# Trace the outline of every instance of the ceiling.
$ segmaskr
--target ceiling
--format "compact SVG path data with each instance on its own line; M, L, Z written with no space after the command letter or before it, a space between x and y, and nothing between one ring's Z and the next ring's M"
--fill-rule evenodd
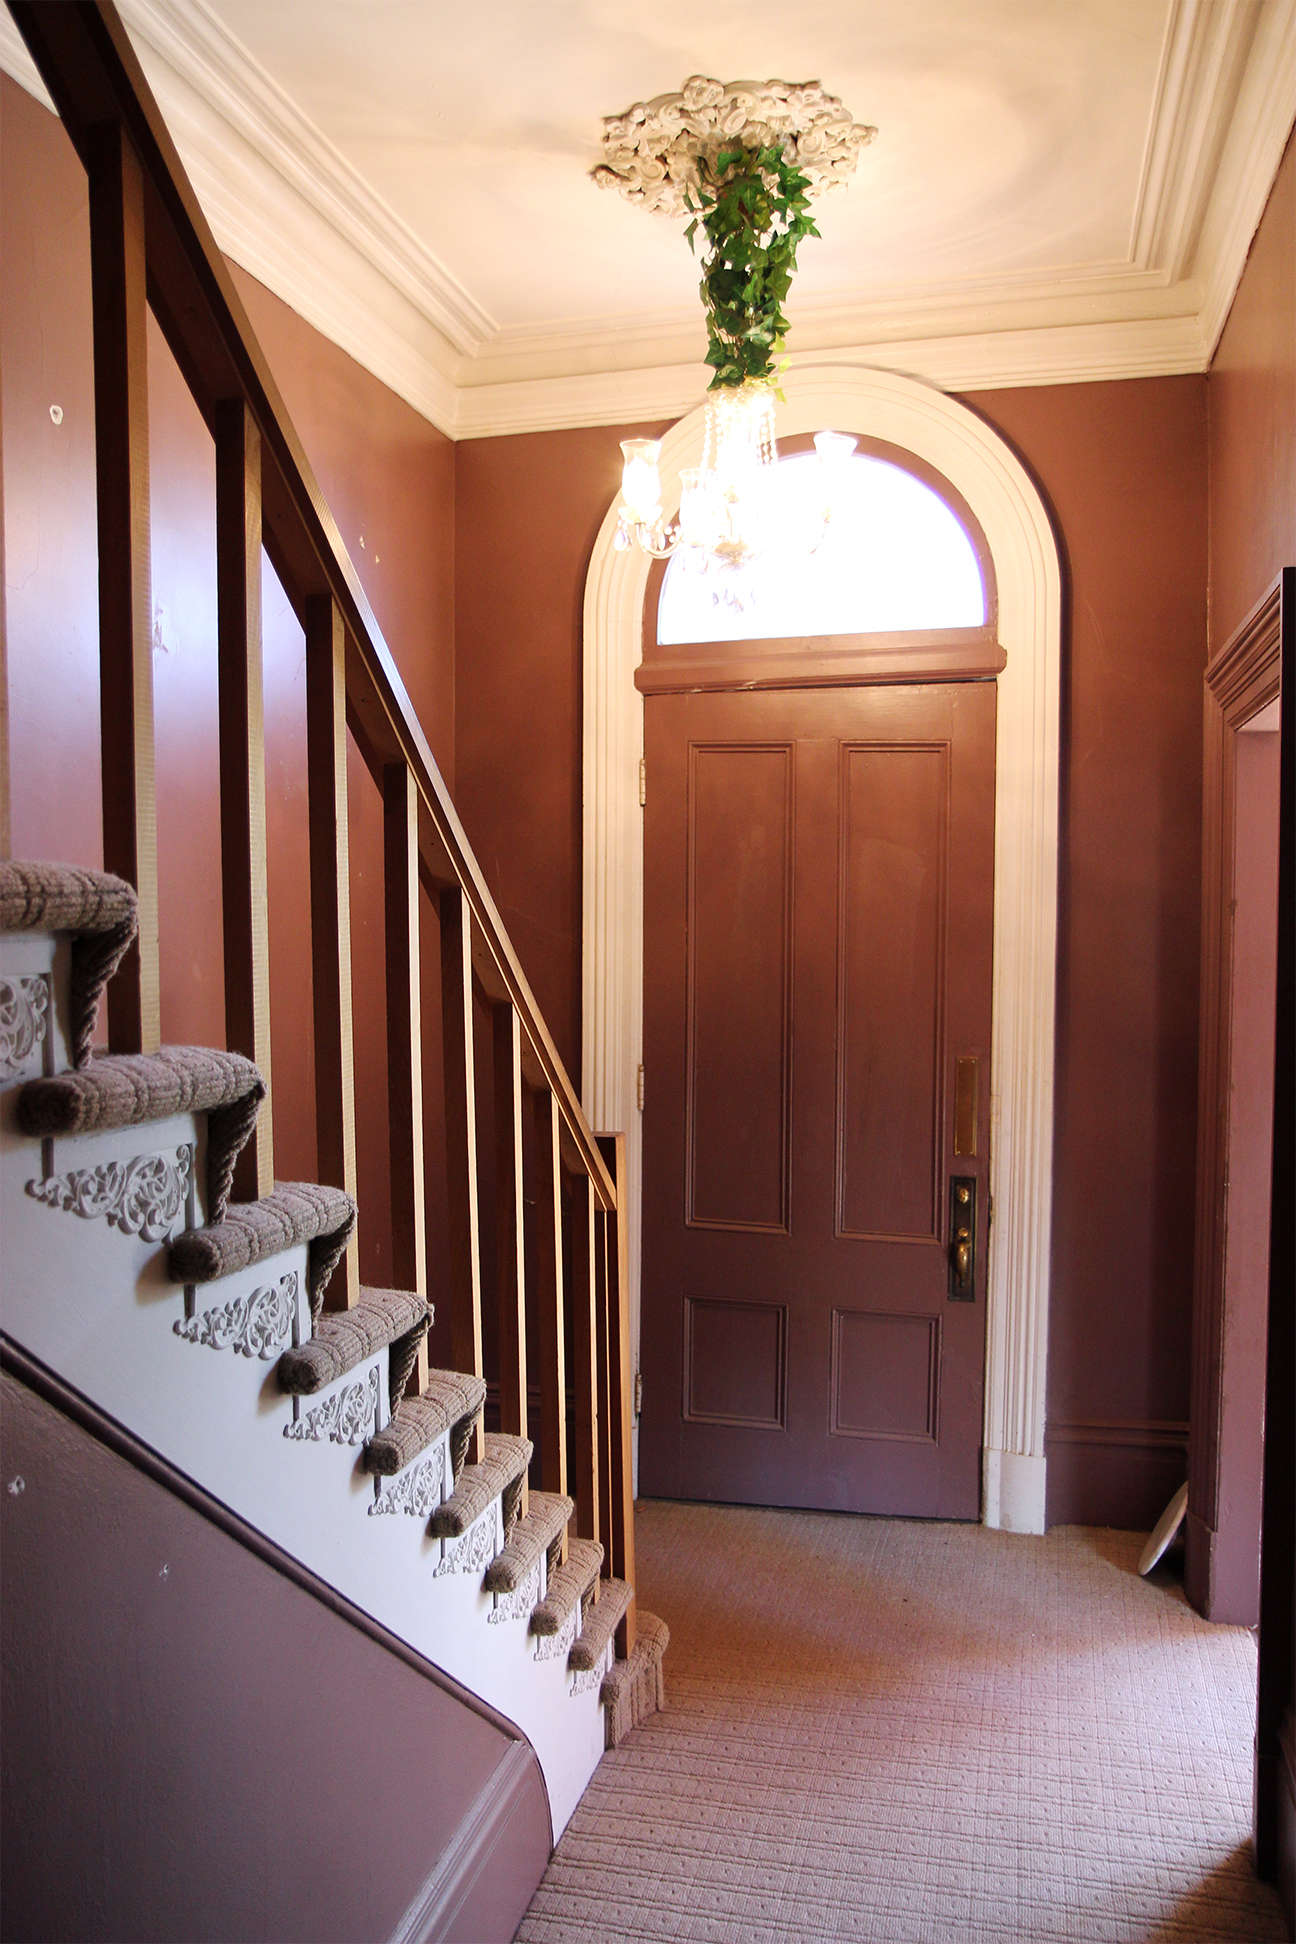
M698 402L705 379L697 270L677 221L649 214L590 183L604 115L680 86L690 74L820 81L877 132L848 188L825 195L815 209L823 238L802 243L787 347L798 361L877 363L956 389L1202 369L1208 362L1296 112L1296 0L797 0L659 1L639 14L614 0L245 0L121 0L122 13L220 243L237 260L454 436L673 415ZM0 66L40 90L7 15L0 15Z

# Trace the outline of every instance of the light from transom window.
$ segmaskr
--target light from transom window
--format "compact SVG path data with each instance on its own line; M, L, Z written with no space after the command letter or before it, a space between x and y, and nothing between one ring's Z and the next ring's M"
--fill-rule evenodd
M683 546L670 561L658 601L657 638L661 644L941 630L984 626L986 615L985 591L977 552L951 507L917 476L890 462L861 454L835 469L831 518L823 530L822 471L814 453L790 455L770 470L766 531L774 538L756 558L736 568Z

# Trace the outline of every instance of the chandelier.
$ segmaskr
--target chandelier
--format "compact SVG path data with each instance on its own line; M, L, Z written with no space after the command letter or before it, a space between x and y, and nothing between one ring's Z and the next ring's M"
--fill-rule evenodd
M657 214L691 217L685 235L693 249L700 228L707 244L700 287L708 326L707 362L713 373L707 395L702 464L681 472L678 518L664 518L658 440L624 440L622 494L615 544L622 551L636 544L655 559L688 547L702 560L737 567L771 543L770 469L775 461L774 422L780 355L788 327L783 311L801 239L819 235L809 211L810 196L844 184L876 130L859 124L819 83L728 83L694 75L678 94L661 96L604 120L604 159L592 178ZM833 483L857 441L827 430L814 438L820 466L822 519L815 545L831 515Z

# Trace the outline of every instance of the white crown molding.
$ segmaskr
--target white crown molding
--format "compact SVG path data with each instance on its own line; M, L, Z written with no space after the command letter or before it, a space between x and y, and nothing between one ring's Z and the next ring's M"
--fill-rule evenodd
M441 332L457 353L470 353L495 333L494 321L279 86L203 0L117 0L165 115L170 119L166 84L159 90L146 49L207 106L213 119L205 127L191 121L191 142L219 162L231 136L255 149L283 185L280 196L304 202Z
M450 437L474 437L672 416L694 404L705 385L700 324L688 315L573 320L556 327L496 329L492 320L290 100L202 0L121 0L123 15L221 248ZM893 288L797 310L798 360L862 363L909 374L949 390L1078 382L1205 370L1219 336L1296 113L1296 0L1172 0L1126 261L1064 266L930 288ZM0 66L48 106L48 98L7 11L0 7Z
M53 103L26 46L7 8L0 4L0 68L44 106L53 112Z
M1030 331L990 331L946 338L896 339L797 355L789 359L790 370L836 364L887 371L956 392L1201 372L1207 359L1195 316L1120 323L1054 327ZM455 438L468 439L604 424L618 425L674 418L698 405L711 375L699 357L696 362L463 388L459 391Z
M991 1190L994 1208L987 1291L983 1518L988 1525L1019 1532L1044 1531L1046 1468L1044 1438L1050 1275L1061 666L1061 572L1050 517L1033 482L1000 434L968 407L908 378L844 366L793 370L777 417L780 435L828 424L887 440L923 457L956 486L980 522L994 562L1007 667L998 678L995 836ZM639 550L617 551L615 498L593 547L584 601L582 1062L583 1104L592 1124L622 1127L627 1133L632 1355L638 1346L642 1138L634 1075L642 1055L643 945L642 815L638 790L644 704L632 677L640 660L650 562ZM666 434L661 457L663 479L677 495L679 469L700 455L703 414L696 409Z
M1217 171L1215 192L1205 216L1198 251L1198 273L1205 291L1199 320L1208 363L1215 352L1281 161L1296 124L1296 0L1270 0L1258 10L1256 31Z

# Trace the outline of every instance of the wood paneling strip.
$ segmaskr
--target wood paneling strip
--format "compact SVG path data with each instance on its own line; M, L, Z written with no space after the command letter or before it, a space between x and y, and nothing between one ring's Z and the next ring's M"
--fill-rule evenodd
M105 123L88 131L99 577L100 683L104 868L132 882L138 894L139 934L108 989L108 1037L112 1052L155 1052L161 1040L152 663L152 616L144 188L139 158L120 124Z
M496 1241L500 1379L500 1425L501 1431L527 1437L527 1345L525 1296L524 1181L522 1120L522 1079L520 1023L516 1008L508 1001L493 1007L496 1192ZM523 1512L527 1496L524 1484Z
M423 1134L421 987L419 939L418 798L413 778L404 762L383 767L386 1006L393 1283L427 1298ZM421 1390L427 1374L427 1349L424 1337L410 1382L412 1391Z
M596 1197L589 1178L580 1173L572 1179L572 1226L573 1334L575 1381L575 1447L572 1469L578 1535L595 1540L601 1539L598 1453L600 1448L597 1305L600 1296L597 1268Z
M341 612L330 596L313 597L306 606L307 725L317 1163L320 1181L356 1194L356 1180L345 697L345 635ZM345 1279L335 1277L328 1291L337 1306L353 1307L359 1296L358 1259L354 1237L345 1257Z
M236 1165L233 1199L246 1202L270 1194L274 1184L262 657L261 510L261 449L259 432L243 399L221 401L216 425L216 501L222 895L226 1047L256 1061L268 1088L255 1128Z
M627 1205L628 1173L625 1134L597 1136L604 1159L617 1187L618 1211L605 1217L607 1237L607 1282L606 1309L608 1336L607 1377L608 1411L605 1441L609 1450L610 1483L608 1523L612 1573L634 1587L635 1571L632 1430L633 1401L629 1317L629 1237L623 1213ZM636 1637L636 1610L633 1590L626 1615L617 1631L617 1654L624 1659L633 1649Z
M557 1098L547 1089L537 1090L532 1097L534 1127L537 1293L538 1299L541 1483L546 1491L567 1493L566 1352L565 1347L561 1161L560 1156L561 1120Z

